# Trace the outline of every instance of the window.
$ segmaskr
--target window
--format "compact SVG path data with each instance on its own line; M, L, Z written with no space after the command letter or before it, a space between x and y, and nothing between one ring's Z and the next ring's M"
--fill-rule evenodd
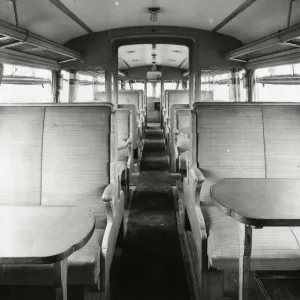
M75 102L93 102L94 100L94 80L93 76L79 73L77 73L76 76L76 95L74 101Z
M286 65L267 68L259 69L255 70L256 90L256 101L267 102L300 102L300 64L296 64L292 65Z
M201 101L226 101L230 102L235 101L242 101L242 102L247 100L247 94L243 84L243 78L245 70L237 72L235 78L231 72L222 72L207 74L201 76ZM234 83L234 77L237 81L237 84Z
M48 70L20 66L7 64L3 64L4 68L3 73L3 77L0 86L0 103L44 103L53 101L52 90L52 72Z
M78 72L76 75L76 89L75 98L73 102L95 102L93 101L101 102L105 102L107 101L106 97L105 88L105 75L103 74L93 74L91 75Z
M133 85L132 86L133 90L143 90L144 92L144 86L145 86L144 82L135 82L131 84Z
M164 82L164 90L176 90L177 86L177 83L175 82Z
M157 98L160 97L161 93L161 84L160 82L152 81L151 82L147 82L147 97L153 97Z

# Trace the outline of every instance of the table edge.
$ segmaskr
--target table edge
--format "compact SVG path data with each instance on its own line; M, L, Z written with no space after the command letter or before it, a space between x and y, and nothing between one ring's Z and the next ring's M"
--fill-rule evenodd
M92 236L95 230L96 226L96 221L95 216L90 210L85 207L83 207L89 214L92 217L93 221L93 225L91 229L87 235L82 239L78 242L72 245L68 249L63 252L54 255L43 257L4 257L6 258L0 257L0 264L51 264L59 262L65 259L71 255L73 253L79 250L85 246Z
M241 223L259 228L261 228L265 226L268 227L287 227L300 226L300 220L294 219L258 219L244 216L238 213L232 209L226 207L218 202L213 195L213 188L219 181L224 180L232 179L237 180L242 179L240 180L255 179L267 179L265 178L221 178L211 185L210 190L210 196L215 206L226 215L231 217L240 223ZM275 179L279 179L281 178L277 178Z

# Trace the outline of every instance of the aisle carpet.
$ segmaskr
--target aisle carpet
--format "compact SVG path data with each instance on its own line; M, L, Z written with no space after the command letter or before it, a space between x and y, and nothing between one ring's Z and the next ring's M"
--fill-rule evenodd
M186 300L191 299L190 293L186 279L176 222L171 182L161 129L157 128L146 129L146 136L140 170L140 175L137 187L131 203L127 232L119 257L114 260L111 272L111 292L112 300L178 300Z

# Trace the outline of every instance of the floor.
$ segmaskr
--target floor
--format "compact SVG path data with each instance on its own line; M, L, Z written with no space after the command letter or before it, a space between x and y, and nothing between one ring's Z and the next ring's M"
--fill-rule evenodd
M187 300L192 298L187 282L181 250L177 227L171 181L163 139L162 130L153 127L146 130L146 134L140 170L139 180L131 204L127 232L121 252L114 261L111 274L112 300L169 300Z

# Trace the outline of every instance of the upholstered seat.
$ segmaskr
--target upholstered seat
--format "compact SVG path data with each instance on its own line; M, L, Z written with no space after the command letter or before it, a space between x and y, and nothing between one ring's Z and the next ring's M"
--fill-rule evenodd
M68 259L68 277L67 275L68 284L84 284L91 285L97 283L100 272L100 263L101 245L104 234L104 229L95 229L95 230L91 238L84 247L71 255ZM47 265L6 265L6 269L5 276L1 277L2 284L15 285L52 285L54 281L54 277L53 264Z
M251 268L254 270L300 270L300 248L295 233L294 228L284 227L265 227L267 228L253 230L253 239L251 259ZM223 270L238 270L239 258L239 233L238 222L223 213L214 206L203 206L202 210L206 225L208 240L208 245L207 247L209 263L212 268ZM295 227L297 236L300 237L300 231Z

